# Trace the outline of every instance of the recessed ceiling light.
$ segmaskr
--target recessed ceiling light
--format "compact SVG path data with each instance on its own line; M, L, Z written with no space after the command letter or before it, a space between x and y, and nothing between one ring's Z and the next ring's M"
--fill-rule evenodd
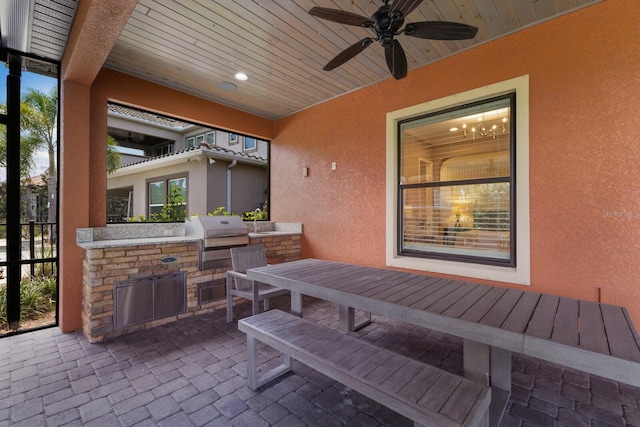
M237 80L244 81L248 80L248 76L245 74L241 72L239 72L234 75L234 76Z
M223 82L219 83L219 85L220 88L226 91L235 91L237 88L238 87L234 84L230 82Z
M458 130L458 128L454 126L455 127L450 128L449 131L453 132Z

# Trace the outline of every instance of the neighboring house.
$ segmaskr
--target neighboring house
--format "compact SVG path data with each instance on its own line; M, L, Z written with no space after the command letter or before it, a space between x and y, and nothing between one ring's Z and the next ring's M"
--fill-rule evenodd
M46 177L40 176L33 176L23 182L24 194L22 194L24 206L24 218L27 221L31 221L44 223L48 221L48 198Z
M125 221L130 217L148 216L161 210L171 189L177 187L185 196L187 214L206 214L223 205L228 211L239 214L263 207L268 198L268 142L251 137L209 128L116 104L108 104L108 133L116 139L121 157L121 166L107 177L107 216L109 222Z

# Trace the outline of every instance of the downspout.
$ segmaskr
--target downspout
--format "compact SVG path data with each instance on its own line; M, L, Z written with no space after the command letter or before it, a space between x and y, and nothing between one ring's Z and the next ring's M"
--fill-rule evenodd
M237 161L235 158L229 165L227 168L227 182L226 203L226 210L231 213L231 193L232 183L231 179L232 175L231 170L233 168L237 165Z

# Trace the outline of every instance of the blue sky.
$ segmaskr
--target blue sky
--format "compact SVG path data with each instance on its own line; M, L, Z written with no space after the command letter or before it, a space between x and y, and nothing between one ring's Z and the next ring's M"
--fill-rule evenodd
M23 93L26 88L34 88L46 93L47 93L58 84L56 79L29 72L24 72L22 76L21 86ZM6 77L8 74L8 69L4 65L0 69L0 103L6 103Z

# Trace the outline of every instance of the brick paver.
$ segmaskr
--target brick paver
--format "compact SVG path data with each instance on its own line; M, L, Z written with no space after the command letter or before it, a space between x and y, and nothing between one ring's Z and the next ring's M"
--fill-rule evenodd
M90 344L80 333L62 334L55 328L0 339L0 426L203 426L207 425L234 426L411 426L409 420L304 365L294 362L294 372L254 392L246 386L246 342L235 324L227 325L224 311L220 310L116 338L104 343ZM550 426L640 426L640 389L520 355L513 355L513 393L501 427ZM375 345L390 348L457 374L462 373L462 342L459 338L388 319L374 316L372 324L353 334ZM329 327L338 328L337 307L329 303L305 298L305 316ZM280 297L271 302L273 307L288 310L289 297ZM280 356L273 350L265 347L259 356L263 362ZM235 305L235 316L247 316L250 310L248 303Z

